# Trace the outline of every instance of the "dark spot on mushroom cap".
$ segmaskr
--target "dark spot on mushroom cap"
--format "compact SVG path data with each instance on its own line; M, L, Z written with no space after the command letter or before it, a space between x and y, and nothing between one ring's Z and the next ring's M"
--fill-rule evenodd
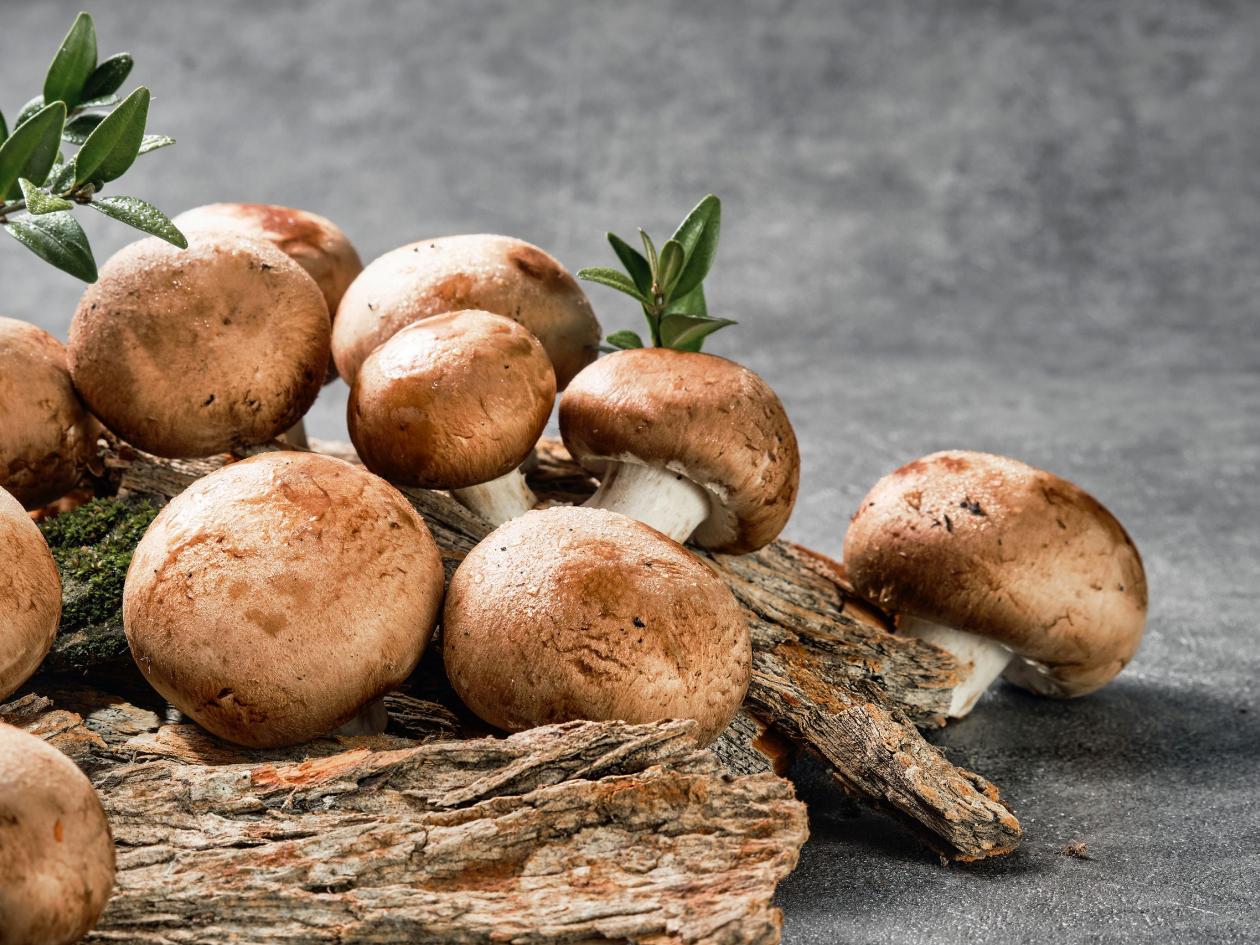
M508 260L527 276L541 282L550 289L567 288L572 282L572 278L547 255L534 247L522 244L508 252Z
M265 204L243 204L241 209L257 220L261 226L278 237L276 245L285 253L289 253L296 248L306 246L321 250L325 236L323 227L306 215L289 208Z
M445 278L432 287L430 294L450 310L454 310L471 306L470 297L473 290L473 277L466 273L455 273Z

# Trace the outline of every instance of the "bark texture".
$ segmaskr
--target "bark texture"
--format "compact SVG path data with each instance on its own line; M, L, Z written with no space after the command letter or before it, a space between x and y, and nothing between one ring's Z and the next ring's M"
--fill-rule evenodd
M824 759L847 791L901 821L941 855L960 861L1009 853L1020 842L1020 826L992 784L976 774L952 765L917 729L941 724L958 672L952 656L922 641L889 633L888 617L853 594L838 563L781 540L749 556L708 555L715 568L727 581L748 614L755 650L755 672L744 712L713 748L733 772L748 773L782 768L795 748L806 748ZM173 463L127 450L106 457L123 494L165 500L226 459ZM490 527L444 493L406 488L403 492L428 521L450 572ZM580 502L595 486L556 441L543 440L529 482L544 502ZM444 686L438 666L428 694L460 713L463 709ZM314 448L352 460L353 455L344 444L314 442ZM51 658L64 670L72 659L59 638ZM76 636L76 653L108 652L107 640L90 647Z
M39 735L80 761L101 794L119 849L117 888L91 942L187 943L510 942L776 943L781 917L769 901L777 884L794 867L807 831L806 814L787 781L770 774L732 777L709 751L695 749L689 721L642 725L580 722L540 728L504 739L415 741L386 736L322 740L261 759L185 725L160 725L156 714L84 689L83 716L45 696L30 694L0 708L0 719Z

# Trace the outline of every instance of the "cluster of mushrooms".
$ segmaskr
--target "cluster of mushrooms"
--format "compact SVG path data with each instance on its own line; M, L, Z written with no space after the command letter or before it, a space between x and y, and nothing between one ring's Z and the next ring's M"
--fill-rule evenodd
M138 670L165 699L215 736L250 747L290 746L323 735L381 732L386 721L382 697L412 674L440 622L444 667L457 694L485 723L509 731L574 719L695 719L700 741L714 740L742 704L753 663L747 621L731 590L686 543L726 555L753 552L777 538L790 516L800 479L797 441L780 400L757 374L717 355L655 347L599 355L600 326L578 282L548 253L515 238L475 234L420 241L389 252L365 268L341 229L315 214L266 205L222 204L191 210L175 220L190 238L187 251L150 238L125 247L106 264L76 310L67 348L30 323L0 320L0 700L34 674L55 638L61 607L57 568L30 513L80 485L104 433L163 458L205 457L283 439L293 447L230 463L198 481L161 510L135 551L124 593L124 627ZM1107 683L1135 653L1146 617L1146 583L1138 552L1113 515L1072 483L1007 458L974 452L943 452L912 462L879 481L860 505L843 544L848 575L859 591L901 616L899 627L954 652L965 676L949 714L962 717L997 675L1046 695L1077 696ZM0 921L12 942L73 942L96 922L112 886L114 856L106 820L89 783L73 764L35 738L0 724L0 848L23 853L0 858ZM522 475L558 397L564 445L601 484L586 505L539 508ZM461 561L449 583L428 526L396 486L444 489L496 528ZM350 385L347 425L362 466L305 449L300 422L324 383L339 377Z

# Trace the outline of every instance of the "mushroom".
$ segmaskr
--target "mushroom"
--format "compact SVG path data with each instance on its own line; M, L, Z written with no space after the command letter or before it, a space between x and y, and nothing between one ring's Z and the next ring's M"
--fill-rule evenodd
M433 633L445 578L439 553L424 521L397 490L368 471L332 457L302 452L272 452L224 467L197 481L162 510L137 546L126 580L123 604L124 629L138 668L156 690L185 714L218 737L247 746L273 747L300 743L349 723L363 710L380 730L385 715L375 701L410 675Z
M549 254L526 242L508 237L482 234L445 237L413 243L387 253L368 265L345 293L335 319L332 348L339 374L350 384L370 352L408 324L433 316L466 309L482 310L508 317L524 326L539 339L553 365L560 390L597 355L601 328L583 291L569 273Z
M41 532L15 497L0 487L0 701L17 690L37 669L52 646L59 624L61 612L61 586L57 567Z
M557 507L528 513L498 528L468 553L451 580L444 612L443 651L448 676L461 699L484 721L508 731L579 719L645 722L674 717L696 719L699 740L706 745L722 731L740 707L751 676L751 649L747 621L732 592L701 559L647 526L614 512L578 507Z
M96 924L112 891L115 875L115 853L109 826L99 798L88 779L70 759L36 736L0 722L0 940L9 945L69 945L80 941Z
M564 442L574 459L601 478L599 489L586 505L614 510L645 522L679 542L690 540L704 548L727 553L744 553L763 547L778 536L790 516L799 484L799 454L794 431L777 396L759 376L742 366L715 355L661 348L624 350L600 359L577 376L560 399L560 427Z
M496 526L529 510L536 503L518 467L532 450L547 423L555 397L555 376L544 349L531 333L512 320L483 311L463 311L429 318L404 328L379 347L364 361L356 376L348 403L348 427L356 450L367 468L396 483L451 490L457 499Z
M1106 684L1129 662L1141 641L1147 608L1147 584L1140 555L1123 527L1099 502L1071 482L1006 457L970 451L947 451L915 460L881 479L866 496L852 520L844 541L844 560L854 586L879 604L900 612L899 630L932 642L955 655L963 671L947 714L956 718L965 716L997 675L1034 692L1064 698L1087 694Z
M94 454L98 425L76 395L68 369L65 349L52 335L29 323L0 316L0 485L30 510L60 498L78 484Z
M220 233L192 235L186 251L153 237L121 249L102 268L99 281L85 291L70 327L69 364L74 383L94 414L114 433L143 450L165 457L198 457L265 442L292 426L310 407L318 393L328 359L330 330L326 306L316 284L297 264L268 243Z

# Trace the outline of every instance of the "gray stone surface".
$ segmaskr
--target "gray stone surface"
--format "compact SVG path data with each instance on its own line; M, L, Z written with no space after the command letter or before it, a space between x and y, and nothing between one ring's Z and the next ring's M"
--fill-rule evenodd
M501 231L537 241L574 267L607 260L602 231L664 230L707 189L726 199L724 239L710 294L714 310L743 322L713 339L709 349L747 362L778 388L801 435L806 472L790 536L835 554L850 510L877 476L917 454L956 445L1006 452L1079 481L1115 510L1145 553L1153 593L1149 637L1133 665L1104 693L1065 705L1000 688L939 739L953 757L1001 783L1028 830L1024 849L1001 863L943 867L887 822L854 810L808 765L797 773L812 810L813 838L782 894L786 942L1241 941L1260 938L1260 716L1256 616L1260 595L1257 478L1260 465L1260 57L1260 5L1237 2L963 2L603 3L127 3L96 7L105 50L131 48L155 94L151 126L181 139L177 148L144 159L124 188L173 211L216 199L267 200L318 209L343 224L367 259L411 239L463 231ZM2 106L10 117L37 85L50 53L78 4L0 2ZM0 309L64 334L79 288L0 240ZM344 386L323 395L311 424L318 435L341 435ZM630 306L599 288L591 293L607 328L636 327ZM105 219L88 221L101 252L121 246L125 235ZM1088 861L1059 853L1076 839L1088 844Z

